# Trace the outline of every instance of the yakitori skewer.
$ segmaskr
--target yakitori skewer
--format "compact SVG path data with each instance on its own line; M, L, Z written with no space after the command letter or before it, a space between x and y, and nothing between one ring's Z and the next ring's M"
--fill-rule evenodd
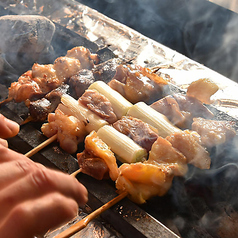
M30 157L37 153L38 152L42 149L46 147L46 146L50 144L57 139L57 134L55 134L55 135L51 137L36 147L34 148L30 151L25 154L26 157Z
M54 237L57 238L65 238L69 237L79 231L86 227L89 223L91 221L97 217L102 213L114 205L127 196L128 192L124 192L119 195L102 206L87 216L83 219L73 225L59 234Z

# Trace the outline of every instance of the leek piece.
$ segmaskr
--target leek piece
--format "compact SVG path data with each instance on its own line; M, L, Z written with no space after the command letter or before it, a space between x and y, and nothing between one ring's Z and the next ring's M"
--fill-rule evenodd
M98 137L108 145L112 151L116 154L118 159L123 163L133 163L143 161L147 158L147 151L143 148L137 144L131 139L127 136L121 133L111 126L107 125L105 125L99 129L97 133Z
M94 130L96 131L103 126L108 124L108 122L107 122L88 109L88 108L81 104L76 100L70 96L66 94L64 94L61 99L61 103L63 104L59 104L58 108L65 114L74 116L78 119L84 122L86 127L87 132L89 133Z
M140 119L145 122L149 124L157 129L160 136L165 138L167 136L175 132L177 132L181 131L181 130L172 124L167 118L167 117L160 113L155 110L143 102L139 102L135 104L128 110L128 111L127 115L130 116Z
M97 81L90 85L88 89L93 89L97 91L106 97L111 103L113 109L118 119L119 119L126 114L130 107L131 109L132 104L119 93L113 89L108 85L102 81Z

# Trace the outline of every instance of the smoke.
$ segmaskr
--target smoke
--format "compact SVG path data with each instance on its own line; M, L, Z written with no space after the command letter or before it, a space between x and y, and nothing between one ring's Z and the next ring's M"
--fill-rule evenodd
M179 0L175 1L171 0L93 0L89 1L85 0L77 0L80 2L91 7L108 16L138 31L146 36L155 40L216 71L233 80L238 82L238 30L237 26L238 20L238 15L222 7L207 1L197 0Z

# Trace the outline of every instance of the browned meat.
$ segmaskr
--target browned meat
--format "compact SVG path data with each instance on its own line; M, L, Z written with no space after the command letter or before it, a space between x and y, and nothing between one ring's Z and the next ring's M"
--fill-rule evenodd
M148 124L136 118L125 116L119 120L114 123L113 126L116 129L120 132L128 136L129 137L143 148L145 148L148 153L151 149L152 144L155 142L158 137L158 134L157 134L152 130Z
M87 69L81 69L78 74L74 75L69 79L68 83L70 87L70 92L71 96L77 99L82 96L82 95L89 86L95 81L92 71Z
M57 107L61 100L61 96L65 93L69 92L68 91L69 86L65 84L62 84L61 86L53 90L47 94L46 94L44 98L39 99L35 101L26 100L26 105L29 109L29 114L31 118L31 120L36 121L43 121L47 119L48 114L54 111Z
M84 94L79 98L80 103L81 103L87 107L96 114L106 121L111 124L115 122L117 119L116 115L114 112L110 102L106 97L95 90L86 90Z
M218 91L219 87L213 82L209 79L207 78L203 78L196 81L192 82L189 86L187 90L187 95L191 97L194 97L204 103L209 104L211 103L210 97L215 93Z
M98 55L96 54L91 54L91 52L86 48L82 46L78 46L80 47L75 47L70 50L67 51L66 57L74 58L79 60L82 66L82 68L89 69L93 68L94 66L94 64L98 64L100 60Z
M190 128L192 123L192 119L199 116L202 117L207 118L211 118L213 117L213 113L202 103L198 100L198 99L181 94L175 94L173 95L169 95L151 104L151 107L157 111L165 115L172 123L181 128Z
M152 108L166 116L173 124L180 127L181 128L185 126L185 120L186 120L185 116L182 111L181 113L178 103L172 95L169 95L157 101L150 105Z
M208 120L201 118L193 118L194 121L192 125L192 129L198 133L201 137L202 144L207 147L210 147L225 143L230 140L236 136L236 132L234 128L233 127L234 124L230 121L222 121Z
M149 69L138 66L129 65L131 66L119 65L116 70L116 73L111 81L108 83L110 87L117 91L121 94L128 100L133 103L138 103L136 102L143 101L149 103L154 101L161 97L163 92L163 85L167 85L167 81L161 77L149 71Z
M169 141L161 137L158 137L158 138L155 142L152 147L149 155L149 159L144 163L147 163L154 164L158 166L162 165L166 166L170 166L171 170L172 170L174 175L177 176L182 176L186 174L188 167L187 169L187 164L186 157L180 152L175 148L172 145Z
M121 64L122 60L118 58L114 58L112 59L107 61L99 64L95 66L92 70L93 74L95 78L95 80L102 80L102 78L104 82L107 83L112 79L116 72L116 68Z
M109 169L107 165L104 160L98 157L96 157L88 151L83 151L85 152L79 153L77 155L78 163L81 170L82 168L82 172L98 180L107 179L109 179Z
M188 163L192 164L197 167L201 169L209 169L210 167L211 160L209 154L205 148L200 144L200 137L196 132L192 132L187 130L183 131L174 133L169 136L165 137L172 145L175 148L183 154L186 158Z

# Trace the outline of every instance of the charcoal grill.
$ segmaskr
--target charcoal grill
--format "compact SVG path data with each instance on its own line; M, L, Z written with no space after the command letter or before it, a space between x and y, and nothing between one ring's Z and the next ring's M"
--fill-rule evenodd
M155 197L140 207L126 198L111 209L102 214L98 222L97 235L101 237L163 237L167 238L184 237L220 237L215 225L211 220L204 222L206 218L219 219L223 216L232 218L231 211L236 215L237 204L235 200L238 191L223 180L227 179L233 184L238 180L236 159L237 152L236 141L224 147L221 153L217 147L212 152L212 160L216 162L210 171L200 171L192 166L185 178L175 178L173 185L168 194L163 197ZM237 84L209 69L164 46L113 20L108 18L94 10L81 4L68 0L52 1L54 0L36 1L30 0L22 2L0 0L1 15L12 14L36 14L45 16L54 22L56 29L52 42L54 49L53 59L65 54L67 50L77 46L82 45L99 54L101 60L105 62L116 57L148 67L170 65L169 69L164 69L163 73L173 73L175 86L171 86L171 91L182 91L188 82L181 81L180 71L188 78L191 74L192 70L196 70L205 75L211 76L216 79L218 84L224 88L221 98L236 99L236 95L228 91L232 88L235 92L238 88ZM65 172L71 173L78 169L78 165L75 155L70 155L61 150L55 142L32 157L32 159L45 165ZM76 177L87 187L89 194L88 211L93 210L115 197L116 193L114 184L109 181L98 181L84 174L80 174ZM24 154L47 139L40 131L41 123L29 123L21 127L20 133L16 137L9 139L9 147ZM1 108L0 112L9 118L19 123L22 122L27 112L25 106L21 104L16 104L12 102ZM238 112L237 108L225 108L218 105L211 107L217 119L231 120L237 124ZM0 92L1 100L6 98L8 85L6 82L1 88ZM229 197L226 196L226 189L230 189ZM77 236L85 235L82 230ZM12 81L16 80L16 76L12 75ZM219 189L219 182L224 190ZM224 213L229 207L229 212L224 215ZM104 227L111 232L106 233ZM230 173L235 176L228 176Z

